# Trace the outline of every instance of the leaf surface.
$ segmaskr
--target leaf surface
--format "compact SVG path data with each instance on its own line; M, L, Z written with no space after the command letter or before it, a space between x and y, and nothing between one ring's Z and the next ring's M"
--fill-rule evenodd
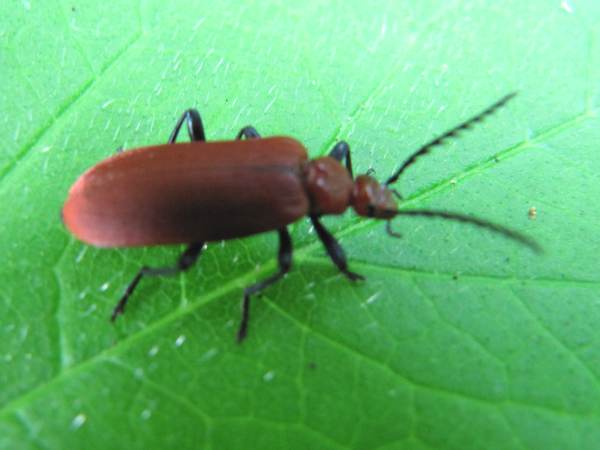
M96 448L481 449L594 449L600 440L600 279L597 262L600 209L600 130L598 114L600 99L600 8L595 1L417 2L385 2L374 8L361 3L309 1L295 4L268 1L252 6L222 1L217 8L200 2L40 2L11 0L0 17L0 129L6 151L0 153L0 387L0 448ZM177 118L188 106L200 109L209 139L230 139L244 125L252 124L264 135L286 134L304 141L312 157L325 154L338 139L349 141L356 173L372 169L383 180L416 148L515 89L519 96L483 124L417 162L396 185L405 197L402 208L434 208L470 214L500 223L532 236L545 248L542 256L496 235L461 224L420 218L398 218L393 225L404 237L393 241L380 223L348 215L323 220L343 244L352 269L365 275L368 281L351 284L334 269L306 220L292 226L295 249L293 272L253 302L249 339L239 347L234 340L243 288L274 271L277 240L270 234L209 246L197 267L180 277L144 280L114 327L108 321L111 309L140 265L170 265L181 248L102 250L85 246L68 235L58 216L69 187L80 173L123 146L127 149L166 141Z

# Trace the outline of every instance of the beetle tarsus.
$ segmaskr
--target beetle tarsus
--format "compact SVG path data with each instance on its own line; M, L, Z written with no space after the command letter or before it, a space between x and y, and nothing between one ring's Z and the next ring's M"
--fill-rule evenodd
M250 298L249 294L245 291L244 298L242 304L242 316L237 334L237 343L240 343L246 338L249 320L249 308Z
M111 322L114 322L119 315L123 314L128 300L136 288L143 276L152 276L173 275L188 270L198 259L204 247L204 242L197 242L189 245L186 249L180 256L175 266L170 266L157 268L153 268L145 266L141 268L127 287L123 295L113 310L111 317Z
M366 279L364 276L354 272L347 270L342 270L342 273L351 281L361 281Z
M138 272L134 278L127 287L123 295L113 310L111 317L111 322L114 322L118 316L124 313L126 304L128 299L135 289L144 274L149 268L144 265Z
M267 287L273 284L283 277L290 269L292 264L292 255L293 251L291 237L285 227L278 230L279 234L279 244L278 261L279 269L277 273L265 279L246 288L244 292L244 298L242 304L242 315L237 335L237 342L240 343L246 338L249 321L250 300L251 296L260 292Z
M347 262L344 250L334 237L320 222L317 216L311 215L310 218L319 238L324 245L328 254L333 262L346 277L352 281L363 280L366 278L361 275L348 270Z

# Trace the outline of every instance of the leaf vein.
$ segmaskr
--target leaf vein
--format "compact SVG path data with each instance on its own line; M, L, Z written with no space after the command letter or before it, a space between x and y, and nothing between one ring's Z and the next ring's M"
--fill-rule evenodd
M437 304L431 297L420 285L413 277L409 277L412 284L430 306L440 321L440 322L445 323L451 328L455 330L458 334L462 336L477 347L482 353L498 363L502 371L504 385L508 379L506 368L506 363L488 349L473 335L449 321L440 311Z
M192 403L184 397L165 386L155 382L145 376L137 377L134 369L126 364L118 358L109 358L104 360L104 362L111 364L124 370L137 380L161 394L168 399L179 404L199 418L203 421L207 429L212 426L212 419L202 410L196 405Z
M483 397L479 397L469 393L454 391L441 386L428 385L420 381L409 378L405 375L387 366L377 359L329 336L305 324L273 302L265 298L264 302L268 305L281 316L287 319L299 328L304 329L310 332L315 336L346 353L363 360L373 366L388 373L401 382L413 387L427 392L452 398L458 398L464 401L470 401L488 407L499 409L503 406L513 404L536 410L555 414L566 417L575 417L587 420L591 418L589 414L584 414L573 411L566 411L545 405L529 403L514 399L508 399L500 401L496 401Z
M399 71L401 64L405 61L397 57L396 61L388 72L384 74L380 81L370 93L361 101L357 105L350 113L347 120L339 125L335 130L332 135L323 146L319 154L323 155L327 150L333 146L335 142L343 137L342 133L357 121L365 107L376 98L383 89L390 78ZM438 20L442 19L446 16L447 12L455 7L456 1L452 2L447 2L445 6L439 9L434 16L425 23L417 36L411 42L411 47L417 42L421 36L428 32L430 27L434 26Z
M41 139L64 115L75 103L85 95L110 67L138 41L142 34L139 32L133 35L131 40L121 50L117 52L113 58L108 61L99 74L92 77L81 85L65 102L51 118L49 118L24 146L18 151L15 156L0 172L0 183L2 183L6 178L18 165L23 160L24 160L33 148Z
M538 326L545 335L553 341L575 361L588 375L598 391L600 392L600 378L591 368L574 350L569 347L553 333L551 329L547 327L537 315L536 316L520 294L513 289L509 289L513 296L522 307L522 309Z
M573 279L544 277L526 278L488 274L468 273L459 273L459 278L463 278L473 282L492 283L522 284L529 283L533 284L556 285L567 287L579 287L595 289L600 286L600 280ZM422 277L435 278L443 280L453 280L458 274L454 272L433 271L421 269L394 266L382 263L377 263L351 258L351 264L357 267L371 270L382 271L389 271L395 274L401 274L408 278L414 275ZM328 258L318 256L304 256L298 260L310 263L326 265L330 265Z

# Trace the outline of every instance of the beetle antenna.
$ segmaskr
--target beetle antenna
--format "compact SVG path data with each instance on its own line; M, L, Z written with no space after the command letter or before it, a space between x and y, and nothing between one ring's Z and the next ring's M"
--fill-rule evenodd
M416 216L440 218L466 223L481 227L503 235L508 238L525 245L537 253L542 253L542 248L535 240L516 231L483 219L457 213L435 210L415 209L413 210L403 210L395 211L396 215ZM391 228L390 222L388 220L387 232L392 236L397 237L398 233L394 232Z
M480 113L429 142L423 146L407 158L401 166L385 183L386 186L396 182L400 175L420 157L429 153L433 147L442 145L448 140L457 136L460 132L471 128L474 124L482 122L486 117L492 114L497 110L502 107L510 100L516 96L517 92L512 92L499 100Z

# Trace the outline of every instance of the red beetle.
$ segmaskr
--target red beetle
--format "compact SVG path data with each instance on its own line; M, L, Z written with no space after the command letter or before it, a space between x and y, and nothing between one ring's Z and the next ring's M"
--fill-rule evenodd
M502 234L538 250L537 243L520 233L484 220L450 212L430 210L398 210L395 197L401 198L398 192L388 187L419 157L492 113L514 97L514 93L504 97L479 114L428 143L411 155L383 185L368 175L353 176L349 145L342 141L335 145L328 156L308 161L307 151L299 141L288 137L261 138L253 127L244 127L232 141L206 142L201 117L195 109L189 109L181 116L166 144L121 152L99 163L84 173L71 188L62 212L63 223L78 239L97 247L129 247L189 243L175 266L158 268L142 267L130 283L112 313L112 321L124 311L128 299L143 276L170 275L189 269L199 257L206 242L238 238L272 230L279 233L278 273L246 288L242 305L242 317L237 336L241 342L247 334L250 297L279 280L290 269L292 261L292 243L286 226L307 214L334 264L350 281L364 278L349 270L342 247L320 222L321 215L342 213L350 206L361 216L387 220L387 233L398 238L389 221L399 215L438 217L470 223ZM192 142L175 144L176 138L185 121Z

